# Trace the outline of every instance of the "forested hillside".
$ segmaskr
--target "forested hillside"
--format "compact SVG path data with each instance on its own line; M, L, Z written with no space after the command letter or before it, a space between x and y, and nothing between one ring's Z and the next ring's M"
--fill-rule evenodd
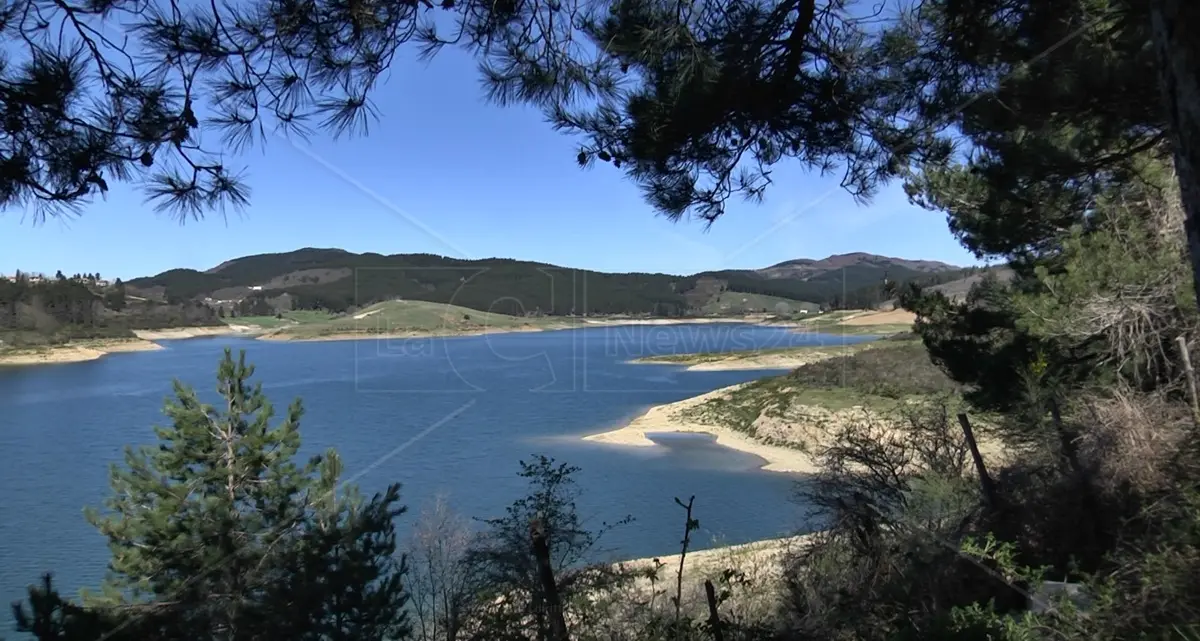
M34 281L22 274L11 280L0 278L0 346L7 347L51 344L86 338L112 338L133 337L133 330L216 325L220 323L215 311L202 303L191 301L170 304L129 298L120 280L110 286L102 287L86 280L61 278Z
M721 292L756 294L829 306L870 306L884 300L879 291L885 279L931 285L959 278L968 271L947 266L930 269L913 269L881 256L870 262L851 261L824 269L809 269L802 278L778 277L751 270L732 270L686 275L631 273L613 274L511 259L462 260L426 254L356 254L337 249L308 248L288 253L256 255L232 260L205 272L181 268L127 283L142 296L172 302L191 300L239 301L250 298L268 299L289 293L290 307L340 312L383 300L399 298L450 303L474 309L514 315L623 314L678 316L699 313ZM775 311L755 308L735 311Z

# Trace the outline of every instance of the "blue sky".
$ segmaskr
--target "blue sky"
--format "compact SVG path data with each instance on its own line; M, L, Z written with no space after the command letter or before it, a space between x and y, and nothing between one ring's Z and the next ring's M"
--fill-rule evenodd
M685 273L724 268L757 268L785 260L859 251L972 265L976 262L949 234L943 215L910 206L898 185L891 185L863 207L838 188L838 176L821 177L794 163L778 166L763 204L735 203L709 230L699 221L671 222L655 214L620 172L604 164L584 171L576 166L574 140L551 130L534 109L498 107L484 102L473 63L460 51L445 50L431 63L398 60L374 98L381 117L368 136L337 140L321 132L306 142L274 137L228 164L247 166L252 203L241 216L213 217L181 226L168 216L156 213L130 185L118 186L85 208L81 217L35 225L20 211L0 212L0 271L98 272L107 277L133 278L177 267L208 269L232 257L310 247L338 247L357 252L399 253L426 252L465 258L509 257L598 270Z

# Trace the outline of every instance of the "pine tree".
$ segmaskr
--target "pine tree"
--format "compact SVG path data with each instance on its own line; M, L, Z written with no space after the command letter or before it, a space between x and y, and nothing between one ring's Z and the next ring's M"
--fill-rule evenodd
M401 582L407 571L406 557L395 558L396 536L393 521L405 510L397 506L399 486L394 485L364 504L354 492L347 494L349 517L341 525L318 518L316 526L306 530L295 545L282 554L285 565L290 571L266 594L271 603L277 605L280 616L276 618L269 637L302 641L400 640L409 636L410 629L405 607L408 601ZM340 468L335 458L323 472L318 487L325 503L320 511L324 514L337 514L336 486Z
M105 296L105 305L116 311L120 311L125 308L127 303L126 296L126 291L124 283L118 278L113 287Z
M635 576L626 568L603 564L586 564L588 555L596 550L601 538L613 528L630 523L633 518L628 516L614 523L601 523L598 530L588 530L575 504L581 493L575 478L580 469L537 454L532 460L520 462L520 476L528 481L528 495L511 503L502 517L484 520L485 532L466 550L463 561L471 585L478 586L483 603L492 603L480 613L481 637L489 639L528 639L530 626L537 632L532 638L544 641L549 637L549 601L539 563L531 545L531 527L537 522L549 548L550 566L562 604L572 608L572 616L582 616L588 600L583 595L600 593L632 581Z
M400 639L408 635L401 579L406 568L394 555L394 518L400 514L397 485L365 502L352 488L339 491L340 462L333 451L298 465L300 401L292 402L279 425L270 425L275 412L259 386L249 384L254 368L226 351L217 374L220 407L203 403L194 391L178 382L164 409L172 425L157 428L158 447L127 450L124 464L111 469L112 494L104 514L91 510L87 518L107 537L112 556L102 593L87 595L88 605L137 615L150 611L165 623L157 628L157 638L198 640L303 639Z

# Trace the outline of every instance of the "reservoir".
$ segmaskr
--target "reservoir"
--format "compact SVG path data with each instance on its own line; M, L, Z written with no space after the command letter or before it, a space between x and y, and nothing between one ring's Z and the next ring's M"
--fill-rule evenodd
M162 342L165 350L114 355L84 363L0 369L0 601L23 599L25 587L50 570L64 595L99 584L109 556L104 539L83 519L84 506L100 507L108 492L108 465L121 461L124 446L151 444L174 378L195 387L206 401L215 400L216 367L224 349L244 350L278 415L298 396L306 409L300 428L305 456L334 446L343 458L345 474L368 495L398 481L410 524L422 507L440 495L465 517L496 517L526 490L517 462L538 453L581 468L579 509L587 524L596 526L631 515L635 521L607 533L597 554L613 560L676 553L684 515L673 499L693 496L701 528L693 537L694 549L780 536L805 529L804 508L793 501L798 476L760 471L761 459L717 446L703 435L654 434L657 447L627 447L581 441L583 436L620 426L648 408L771 374L763 371L688 371L677 365L629 364L629 359L652 354L739 350L863 340L751 325L691 324L686 325L606 327L468 337L288 343L221 337Z

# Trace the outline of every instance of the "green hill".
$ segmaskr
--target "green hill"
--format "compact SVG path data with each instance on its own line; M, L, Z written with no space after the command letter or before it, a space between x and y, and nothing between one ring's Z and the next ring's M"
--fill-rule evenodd
M525 328L531 330L569 326L569 320L555 317L526 318L480 311L454 305L424 301L387 301L367 307L356 312L329 319L317 320L310 316L307 322L301 316L296 322L282 325L268 337L276 339L308 339L356 334L373 334L420 333L441 334L482 333L494 329L512 330Z
M817 261L797 277L780 277L777 270L729 270L688 275L633 273L605 273L519 260L496 258L465 260L426 254L357 254L338 249L305 248L293 252L250 256L231 260L209 270L176 269L126 283L137 295L168 302L204 300L211 305L231 306L245 300L259 303L242 306L257 315L264 309L323 309L341 313L388 299L423 300L513 316L623 314L663 316L770 311L781 303L788 306L831 304L862 307L880 302L877 289L885 276L898 282L917 278L930 285L960 277L963 270L907 267L883 256L865 260ZM765 298L744 304L725 292L757 295ZM832 267L819 267L825 261Z
M724 315L754 313L791 314L802 310L809 313L818 311L820 306L815 303L774 296L726 290L708 298L706 302L698 308L703 314Z

